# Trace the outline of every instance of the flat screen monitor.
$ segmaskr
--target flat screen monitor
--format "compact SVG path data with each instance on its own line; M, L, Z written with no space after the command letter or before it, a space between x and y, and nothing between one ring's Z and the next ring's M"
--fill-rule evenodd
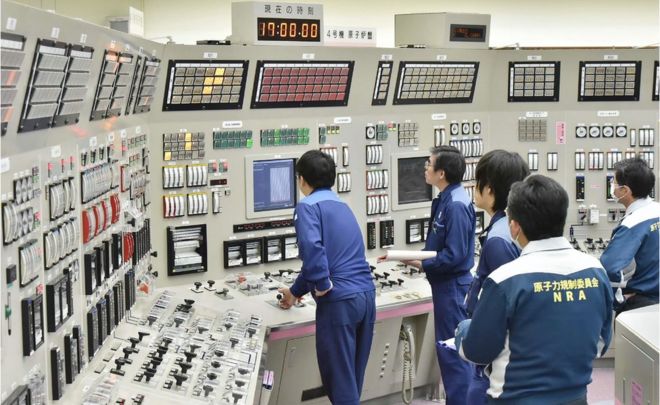
M291 156L279 155L263 155L246 157L246 218L254 218L273 217L281 215L291 215L296 204L298 194L295 173L295 158Z
M432 186L427 184L424 177L425 169L425 163L428 159L428 155L417 152L398 154L392 156L392 174L394 174L392 181L392 189L395 194L393 197L393 210L399 210L426 207L433 198L433 190Z

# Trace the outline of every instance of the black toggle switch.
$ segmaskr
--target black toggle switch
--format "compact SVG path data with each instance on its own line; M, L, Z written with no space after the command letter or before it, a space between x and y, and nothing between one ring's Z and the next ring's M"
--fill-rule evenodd
M167 337L163 337L161 340L161 345L164 345L164 347L168 347L171 342L172 344L172 338Z
M189 375L176 373L171 376L176 380L176 385L179 386L181 386L183 382L187 380Z
M147 319L149 327L150 326L154 325L153 324L157 319L158 318L150 314Z
M184 299L184 303L190 307L195 303L195 300L191 299ZM200 283L199 283L200 285L202 284Z
M145 371L144 374L147 383L149 382L151 378L155 375L155 372Z
M186 351L186 352L183 353L185 357L187 362L190 363L193 358L197 357L197 354L195 353Z
M213 391L214 387L210 385L205 385L203 386L204 396L207 397L208 397L211 392Z
M217 349L214 351L214 355L218 357L223 357L225 353L223 350Z
M199 334L202 334L210 329L206 328L208 327L202 326L198 326L197 329Z
M142 341L145 336L149 336L151 334L148 332L138 332L138 338L141 343Z
M190 349L190 352L195 353L196 350L200 348L201 348L201 346L193 343L189 345Z
M199 290L202 285L202 282L196 281L198 282L194 282L195 289L198 290Z
M270 280L271 273L267 271L268 272L264 272L264 279L266 280Z
M236 386L240 388L241 387L245 385L245 381L240 380L236 380L234 381Z
M404 282L404 280L400 278L399 279L398 277L397 282L400 287Z
M234 348L239 341L240 340L234 337L233 337L231 338L230 339L231 347Z
M225 327L227 331L231 329L233 325L233 324L228 322L224 324Z
M207 375L208 379L213 380L215 380L217 378L217 374L213 372L211 372L207 373Z
M216 291L217 296L218 295L222 295L227 296L227 294L229 290L226 288L224 288L221 290Z
M214 283L215 285L215 280L209 280L207 281L208 287L209 289L213 288Z
M389 286L389 283L385 281L381 281L380 284L381 288L384 288Z
M116 367L117 368L111 369L111 373L118 375L123 376L125 375L125 371L120 369L125 363L126 365L126 360L122 358L118 358L114 360Z
M129 359L130 354L137 353L138 351L139 350L129 347L125 347L121 350L124 354L124 359Z
M397 281L393 280L388 280L389 286L392 287L395 285L397 285Z
M386 280L390 275L391 274L387 272L383 272L383 276Z
M237 404L238 404L238 402L243 396L243 394L237 393L232 392L232 396L234 399L234 403Z
M279 301L281 301L284 297L282 293L278 293L276 296L276 299Z
M375 271L376 267L377 266L370 265L369 268L370 266L370 271L373 272Z
M252 327L248 327L247 330L248 333L250 338L254 337L253 336L257 331L256 329Z
M211 366L216 369L220 367L221 363L219 361L215 360L211 362Z
M187 371L193 366L191 363L187 362L182 362L178 363L178 365L181 369L182 374L186 374Z
M140 339L133 337L131 337L128 339L131 344L131 348L135 349L136 345L140 342Z
M248 373L249 373L249 369L244 368L242 367L238 367L238 370L239 374L244 375Z
M174 322L176 327L178 327L182 324L184 320L181 318L176 317L178 318L174 318Z

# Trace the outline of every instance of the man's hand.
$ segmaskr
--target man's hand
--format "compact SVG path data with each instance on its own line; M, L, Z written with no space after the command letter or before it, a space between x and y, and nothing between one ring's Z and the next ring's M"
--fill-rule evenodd
M413 267L417 269L421 269L422 268L422 264L420 260L402 260L401 262L408 266L409 266Z
M300 300L299 298L293 295L288 287L278 288L278 292L282 294L282 297L279 302L279 306L283 309L287 309L291 308L294 304Z
M382 255L377 258L377 263L381 263L385 261L387 261L387 255Z

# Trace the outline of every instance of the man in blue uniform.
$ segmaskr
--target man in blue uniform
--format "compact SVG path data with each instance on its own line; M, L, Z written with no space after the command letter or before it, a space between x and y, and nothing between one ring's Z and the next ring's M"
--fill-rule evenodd
M455 147L441 146L432 149L430 157L426 164L425 181L441 191L432 202L431 213L431 221L424 250L437 252L436 257L421 261L415 260L403 262L424 271L432 289L436 342L452 338L456 327L460 321L466 319L464 300L472 279L470 271L474 264L474 248L476 219L471 199L461 184L465 169L465 159ZM460 358L456 351L441 345L436 345L437 356L448 405L465 405L467 391L472 372L472 366Z
M456 346L461 356L475 363L487 365L491 385L488 390L489 403L522 405L551 404L586 405L587 386L591 380L593 359L605 353L610 342L612 317L612 291L606 274L599 261L591 256L573 249L570 243L562 236L568 207L568 194L555 180L535 174L512 186L508 200L508 213L512 238L523 247L520 258L496 268L484 282L472 319L461 323L456 333Z
M502 265L516 259L520 254L520 249L514 244L509 230L508 219L505 213L508 195L512 184L522 180L529 175L529 170L527 165L518 153L501 150L493 150L481 157L476 167L475 174L476 185L474 197L476 206L486 211L491 218L490 224L479 237L481 247L479 261L475 277L466 298L466 308L468 317L472 317L483 282L490 274ZM488 399L486 393L490 383L485 371L485 367L477 364L469 386L466 404L471 405L486 404Z
M334 405L358 405L372 341L375 318L375 290L369 266L366 260L362 235L355 217L349 207L330 189L335 181L336 171L333 159L317 150L311 150L302 155L296 164L299 188L305 196L297 205L294 214L294 220L302 266L301 272L291 287L278 290L284 295L280 302L282 308L288 309L307 292L311 292L317 304L316 313L316 351L322 382L330 400Z
M611 185L610 193L616 201L624 205L626 210L623 220L613 231L609 245L601 256L601 262L607 272L613 287L617 289L615 308L617 313L659 303L658 290L659 286L660 252L659 230L660 226L660 205L649 197L655 182L655 175L643 159L631 158L615 164L615 178Z

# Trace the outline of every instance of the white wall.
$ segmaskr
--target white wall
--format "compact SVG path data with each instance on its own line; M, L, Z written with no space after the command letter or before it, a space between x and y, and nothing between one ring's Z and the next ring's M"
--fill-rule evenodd
M140 10L144 9L144 0L13 0L14 2L48 10L53 10L58 14L74 18L81 18L82 20L103 26L108 26L107 17L129 16L129 7L133 7ZM170 4L174 5L175 1Z
M436 12L463 12L488 13L492 15L490 47L510 46L517 43L521 46L642 46L660 43L659 0L475 0L459 2L439 0L298 0L299 3L324 3L325 25L330 26L352 26L373 27L377 29L378 47L392 47L394 42L394 14L401 13ZM191 44L200 39L223 39L231 34L231 0L17 0L18 2L46 9L53 9L59 14L79 18L101 25L106 25L106 17L128 15L129 5L145 12L145 38L153 38L171 36L175 42Z
M490 44L494 48L517 43L521 46L644 46L660 42L659 23L659 6L657 0L476 0L459 2L436 0L324 0L316 1L302 0L298 3L324 3L325 24L329 26L353 26L376 27L379 47L392 47L394 42L394 14L401 13L436 12L462 12L489 13L492 17ZM193 43L199 39L223 39L231 33L231 0L143 0L145 16L145 38L152 38L170 35L177 43Z

